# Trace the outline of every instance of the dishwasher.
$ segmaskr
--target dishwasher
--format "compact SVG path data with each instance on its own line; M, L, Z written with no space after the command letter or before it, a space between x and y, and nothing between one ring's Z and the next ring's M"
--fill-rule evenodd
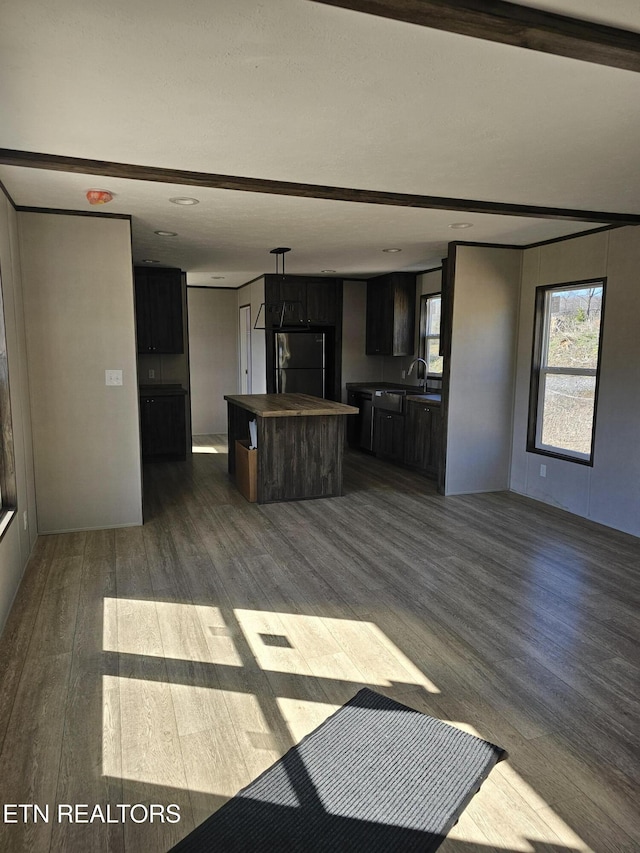
M351 390L348 395L348 404L359 408L359 414L354 416L348 427L348 440L350 446L371 452L373 451L373 427L374 423L373 410L373 390Z

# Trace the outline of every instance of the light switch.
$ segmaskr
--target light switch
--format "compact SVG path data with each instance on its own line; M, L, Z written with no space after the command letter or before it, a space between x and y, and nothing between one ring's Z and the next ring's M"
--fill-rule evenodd
M123 386L123 370L105 370L105 384L108 386Z

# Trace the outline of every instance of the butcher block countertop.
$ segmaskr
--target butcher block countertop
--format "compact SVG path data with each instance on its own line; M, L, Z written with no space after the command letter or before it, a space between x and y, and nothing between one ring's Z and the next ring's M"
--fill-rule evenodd
M359 408L304 394L283 394L225 395L224 399L230 403L262 417L321 416L358 414Z

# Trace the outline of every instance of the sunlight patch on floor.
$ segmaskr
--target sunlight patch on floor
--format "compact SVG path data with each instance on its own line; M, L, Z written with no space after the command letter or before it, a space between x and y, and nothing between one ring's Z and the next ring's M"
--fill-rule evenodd
M503 849L520 853L533 853L545 845L572 853L594 853L590 847L559 817L547 803L522 777L510 764L508 758L496 766L489 778L483 782L479 792L472 798L459 823L448 837L467 842L490 843L497 850ZM477 737L482 737L481 733L467 722L446 720L448 724ZM544 817L539 813L545 809Z
M213 446L201 445L202 446L194 445L193 444L192 449L192 453L213 454L218 454L220 451Z
M279 758L280 752L276 747L256 695L134 678L103 676L103 741L102 774L111 777L228 797ZM106 736L115 729L120 733L118 738ZM118 695L119 711L115 711L117 704L113 697Z
M372 623L355 620L287 613L237 609L235 615L260 666L266 670L303 674L311 672L317 677L382 686L397 684L422 687L429 692L439 693L438 688ZM265 643L264 636L282 637L289 645Z
M243 666L234 641L218 607L139 599L113 598L105 597L104 602L104 617L103 650L112 652L233 666Z
M294 742L298 742L304 737L324 722L332 714L338 710L340 706L320 702L282 697L277 697L277 705Z

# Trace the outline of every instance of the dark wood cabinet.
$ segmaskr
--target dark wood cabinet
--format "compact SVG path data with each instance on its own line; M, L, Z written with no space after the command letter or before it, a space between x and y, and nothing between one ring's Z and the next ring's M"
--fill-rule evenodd
M158 394L148 393L140 396L141 420L142 455L144 460L163 459L186 459L186 421L185 394Z
M441 442L441 414L440 407L416 401L408 401L407 406L405 426L405 445L404 463L430 476L437 476Z
M181 271L177 269L158 269L134 268L137 341L137 351L141 354L184 353L183 331L183 304Z
M412 356L415 345L416 275L408 273L393 273L367 280L366 345L366 355Z
M338 288L336 279L324 279L308 283L306 292L308 321L312 325L335 325L338 305L337 292Z
M391 461L404 462L405 420L404 415L392 413L382 410L374 409L374 450L377 456L383 457Z
M266 275L265 280L265 295L267 323L272 329L281 325L287 327L336 325L338 310L341 309L338 281L334 279L315 277Z

